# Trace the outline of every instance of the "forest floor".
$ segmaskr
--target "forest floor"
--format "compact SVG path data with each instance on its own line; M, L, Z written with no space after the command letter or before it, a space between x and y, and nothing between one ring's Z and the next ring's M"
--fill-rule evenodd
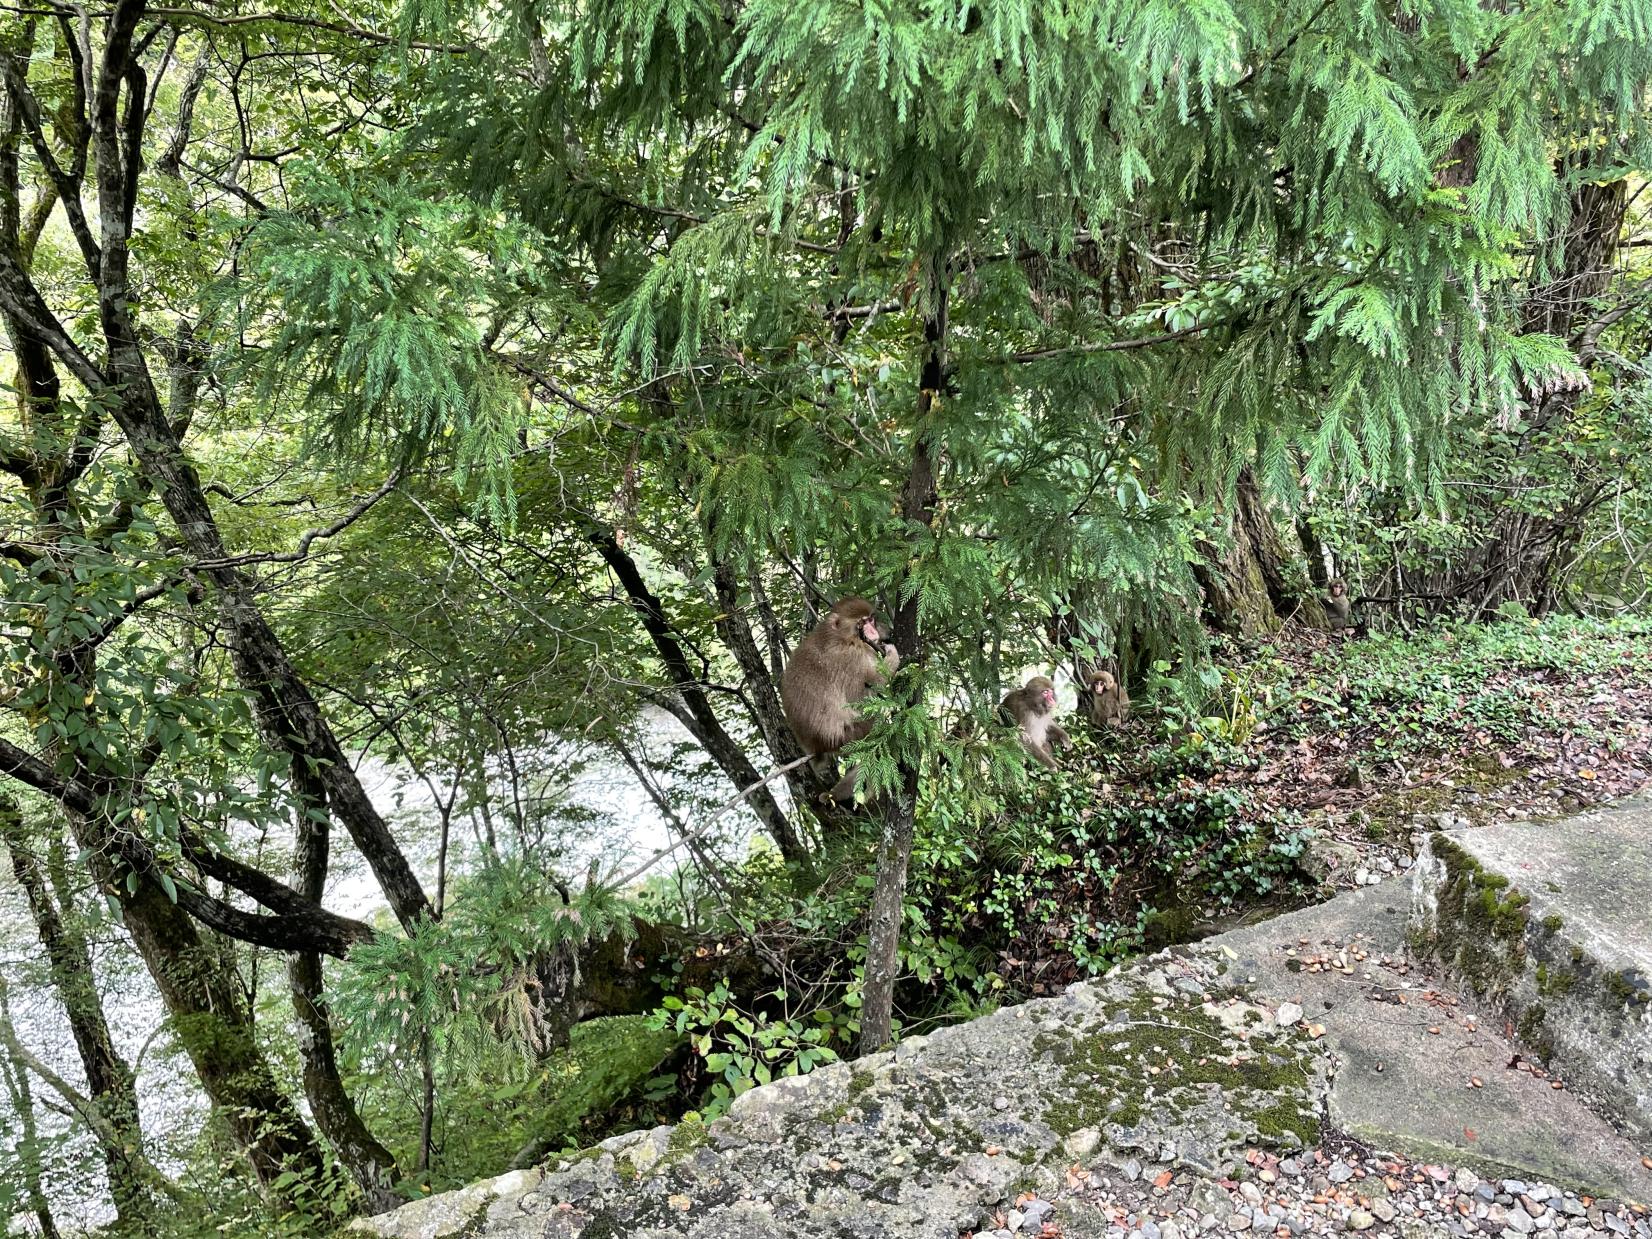
M1227 720L1248 709L1256 722L1242 749L1245 761L1220 761L1202 784L1243 790L1257 813L1299 814L1326 839L1352 850L1329 855L1359 858L1337 867L1330 885L1353 886L1408 867L1419 830L1562 816L1642 790L1652 782L1652 620L1603 624L1558 620L1544 623L1509 622L1346 640L1307 630L1289 630L1256 649L1231 677Z
M1446 626L1346 639L1295 627L1266 640L1214 650L1218 682L1201 708L1189 710L1176 693L1147 685L1125 730L1094 734L1085 726L1061 774L1036 777L1032 794L1009 808L985 860L1001 876L992 896L1014 911L1014 931L996 942L996 968L1017 995L1045 995L1139 950L1204 937L1406 871L1427 832L1504 821L1561 817L1641 790L1652 782L1652 619L1593 621L1560 618ZM952 872L936 892L937 903L975 898ZM991 919L977 912L970 932L984 942L995 932Z

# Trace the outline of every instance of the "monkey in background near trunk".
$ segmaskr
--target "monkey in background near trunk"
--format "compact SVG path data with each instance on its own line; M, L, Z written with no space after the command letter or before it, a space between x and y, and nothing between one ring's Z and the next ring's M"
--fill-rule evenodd
M1091 722L1098 727L1122 727L1130 707L1130 700L1122 683L1108 670L1097 668L1089 674L1087 685L1091 693L1090 714Z
M1053 741L1065 747L1072 743L1068 734L1053 718L1056 696L1053 682L1045 676L1034 676L1023 687L1011 692L1002 699L1001 708L1018 726L1023 744L1036 759L1051 770L1060 768L1050 747Z
M872 722L858 717L852 707L898 669L901 659L895 645L883 639L873 606L860 597L841 598L797 646L782 673L781 698L785 717L804 752L812 756L827 756L870 733ZM824 798L845 804L852 799L857 770L852 766Z
M1329 593L1322 600L1331 631L1341 631L1351 627L1351 601L1348 597L1346 583L1340 578L1335 578L1328 584Z

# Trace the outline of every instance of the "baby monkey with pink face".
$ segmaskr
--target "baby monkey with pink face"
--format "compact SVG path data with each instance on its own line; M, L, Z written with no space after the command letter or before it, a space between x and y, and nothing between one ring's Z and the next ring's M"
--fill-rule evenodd
M1066 747L1072 743L1068 733L1053 719L1056 697L1053 681L1043 676L1034 676L1023 687L1006 695L1000 706L1018 727L1023 745L1036 759L1050 769L1060 768L1052 750L1052 743Z

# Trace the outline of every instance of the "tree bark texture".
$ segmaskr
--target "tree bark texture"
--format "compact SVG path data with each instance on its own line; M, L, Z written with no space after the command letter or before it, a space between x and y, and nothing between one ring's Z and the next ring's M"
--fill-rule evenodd
M913 844L919 773L916 757L908 755L899 765L900 786L885 811L869 920L858 1051L863 1055L882 1049L892 1039L894 993L899 974L899 959L905 890ZM932 256L924 322L924 355L919 380L916 425L910 465L901 494L901 514L909 528L932 527L938 496L931 418L945 380L949 287L945 259ZM916 596L901 603L894 615L893 638L903 657L903 667L922 667L924 655L924 639Z

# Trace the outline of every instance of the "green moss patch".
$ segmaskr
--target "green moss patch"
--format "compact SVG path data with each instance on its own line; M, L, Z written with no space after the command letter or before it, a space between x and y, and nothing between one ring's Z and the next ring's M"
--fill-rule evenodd
M1437 890L1438 910L1432 939L1413 943L1424 953L1438 957L1482 991L1496 998L1506 993L1520 973L1526 957L1525 936L1529 918L1529 897L1509 883L1506 877L1486 870L1468 852L1438 832L1431 837L1431 850L1447 874Z
M1319 1140L1318 1104L1313 1092L1312 1044L1300 1033L1279 1033L1277 1039L1242 1039L1200 1007L1158 1007L1146 999L1120 1012L1115 1022L1082 1034L1040 1037L1032 1048L1061 1066L1060 1082L1041 1117L1061 1137L1082 1129L1132 1129L1151 1119L1168 1125L1219 1098L1232 1108L1228 1121L1249 1130L1229 1133L1234 1139L1255 1138L1263 1143L1292 1147L1310 1146Z

